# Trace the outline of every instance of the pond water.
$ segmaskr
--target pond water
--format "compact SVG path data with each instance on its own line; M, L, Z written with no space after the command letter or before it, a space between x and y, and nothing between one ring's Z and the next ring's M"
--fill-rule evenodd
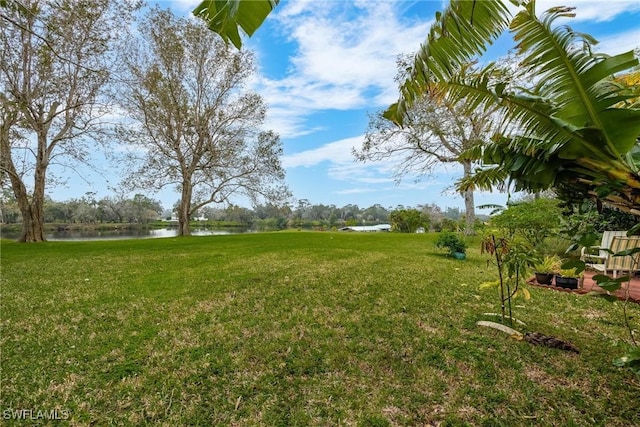
M177 228L163 228L161 229L133 229L111 230L62 230L45 232L45 239L49 241L68 241L91 240L108 240L127 239L150 238L160 238L173 237L177 236L178 232ZM245 233L249 230L235 228L227 229L195 228L190 231L193 236L201 236L224 235ZM8 232L2 231L2 238L17 240L20 236L19 232Z

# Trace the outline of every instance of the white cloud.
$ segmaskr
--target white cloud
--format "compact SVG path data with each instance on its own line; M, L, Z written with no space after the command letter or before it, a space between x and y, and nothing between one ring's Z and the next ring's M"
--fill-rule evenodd
M397 43L408 35L413 42L413 50L423 40L427 27L421 27L416 37L415 31L399 25L389 4L383 2L380 10L367 10L364 15L353 20L336 23L334 19L324 17L309 19L296 26L292 36L299 44L298 54L292 59L293 66L301 75L318 82L330 85L363 88L370 86L385 87L392 81L395 74L395 56L412 45Z
M270 106L306 112L329 109L344 110L361 106L365 101L360 90L354 87L340 86L299 76L291 76L281 80L272 80L265 78L257 79L256 88Z
M390 163L385 161L370 163L355 162L352 157L350 163L332 164L328 167L327 172L328 177L334 180L352 183L376 185L395 182L393 177L394 172L390 167Z
M325 163L327 179L344 182L357 187L348 190L344 190L339 194L346 194L345 191L356 193L365 192L367 187L380 189L381 185L388 189L396 188L395 172L398 168L398 163L401 159L393 158L382 161L365 163L356 161L352 154L354 148L359 149L364 139L364 135L347 138L325 144L317 148L283 156L282 163L285 168L312 167ZM412 178L408 177L407 182L412 181Z
M632 13L640 11L640 2L637 0L611 0L604 2L601 0L575 0L571 1L553 0L537 0L535 5L536 15L540 15L553 7L564 6L576 7L573 12L576 16L568 20L564 20L564 23L571 22L580 22L584 21L601 22L611 21L619 15L624 14ZM507 3L508 8L513 16L523 8L517 7L510 3Z
M300 15L304 13L309 10L312 10L316 5L314 1L310 0L301 0L297 1L280 2L280 7L278 15L279 19L284 19Z
M313 2L296 1L283 3L274 18L278 23L278 27L296 47L289 61L288 73L281 79L262 77L257 81L256 88L272 108L287 110L288 114L279 113L276 130L285 138L308 132L304 127L306 118L315 112L323 110L343 110L386 106L397 98L397 89L394 80L397 56L417 49L427 34L429 22L402 21L398 10L402 2L324 2L320 4Z
M357 179L357 181L362 183L369 184L376 184L395 183L395 180L394 180L389 177L362 177Z
M365 188L354 188L336 191L336 194L345 195L361 194L365 194L374 192L379 191L379 188L371 187L367 187Z
M401 2L368 1L342 2L289 1L281 3L269 18L277 23L277 31L296 47L288 61L288 70L284 77L275 79L264 76L259 78L256 87L272 109L279 110L277 114L271 114L270 127L286 138L312 133L318 128L307 128L307 118L317 111L368 108L383 108L397 100L396 73L396 59L399 54L415 51L423 41L431 24L428 15L421 21L408 21L400 16L406 5ZM604 8L602 1L582 0L577 2L576 17L566 23L585 21L607 21L623 13L632 13L640 10L640 1L616 0L607 2ZM622 52L621 46L632 48L640 30L603 40L599 50ZM537 9L539 13L558 4L557 0L537 0ZM614 51L607 46L617 46Z
M272 130L278 133L279 135L291 138L307 135L323 129L319 126L312 127L305 123L303 118L299 116L296 112L286 108L280 107L270 107L267 112L264 128Z
M348 195L373 193L388 194L406 192L415 192L419 193L430 192L435 189L440 194L451 193L445 189L452 185L452 182L442 182L436 179L427 179L419 181L403 181L399 183L387 179L369 183L370 185L365 187L361 186L357 186L336 191L335 193L341 195Z
M601 38L593 50L613 55L623 53L640 47L640 25L639 27L626 32L620 33L610 36Z
M314 166L324 162L329 162L341 165L347 164L353 162L353 158L351 154L353 146L361 146L363 136L358 137L348 138L329 143L314 149L300 152L283 156L282 163L285 168L306 167Z
M621 14L626 14L640 11L640 2L637 0L611 0L604 2L601 0L584 0L569 2L564 2L557 0L538 0L536 3L536 10L538 15L542 12L547 10L553 7L565 4L576 7L575 11L576 17L572 19L573 22L584 21L604 22L613 20L617 16Z
M421 176L417 173L404 175L398 183L397 173L404 159L401 155L374 162L358 162L352 155L352 148L360 149L365 136L363 135L331 142L320 147L284 156L282 160L284 168L313 167L324 163L327 178L331 180L345 183L347 187L335 193L340 195L361 194L376 191L419 191L431 190L435 188L450 188L462 174L462 167L457 164L440 164L435 167L428 176Z

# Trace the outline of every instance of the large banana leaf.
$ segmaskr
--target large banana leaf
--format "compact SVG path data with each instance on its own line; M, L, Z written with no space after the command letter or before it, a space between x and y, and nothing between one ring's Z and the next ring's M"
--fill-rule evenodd
M264 20L280 1L278 0L203 0L193 11L194 15L204 20L212 31L216 32L227 42L231 41L240 50L242 43L240 35L240 29L250 37L260 27Z
M611 78L616 73L628 70L639 64L632 51L611 57L593 55L590 50L580 47L579 42L588 47L594 41L590 36L574 32L568 26L553 27L554 21L559 18L572 16L572 8L560 7L550 9L538 19L535 12L535 2L531 2L515 16L510 26L519 51L525 57L521 64L527 74L538 79L542 82L537 91L554 106L553 116L561 123L565 123L578 129L588 128L599 132L583 133L580 143L594 155L616 158L630 150L640 133L640 111L614 107L626 96L630 98L634 95L622 93L617 85L611 85ZM576 157L584 154L584 150L576 150L577 146L572 147L575 153L567 158ZM634 117L638 119L635 125L621 126L622 122L633 122ZM596 138L592 140L587 139L589 135Z
M484 15L493 9L500 11L499 1L474 2L453 0L448 10L437 18L427 40L416 55L411 76L401 87L400 100L385 112L385 117L401 126L407 110L434 80L452 101L465 99L465 104L480 109L500 107L499 113L502 118L501 136L485 146L475 157L486 166L461 184L459 189L472 188L490 189L503 186L505 180L518 190L538 191L568 181L586 183L594 187L614 188L616 193L605 197L628 209L639 208L635 189L640 183L637 164L637 143L640 132L640 109L634 107L640 94L639 87L625 84L613 76L630 70L639 63L632 52L611 56L592 54L590 47L595 41L588 35L574 32L568 27L553 26L557 18L573 16L572 8L560 7L550 9L539 18L535 14L535 1L523 2L521 10L508 23L522 60L520 67L527 81L535 85L530 88L518 87L507 72L492 64L472 76L459 71L504 29L504 22L510 18L507 11L492 18ZM456 27L452 37L445 29ZM466 35L468 42L460 42Z
M401 96L400 100L389 108L385 116L401 126L406 112L410 110L415 99L420 98L431 80L448 81L455 75L459 69L476 57L482 55L493 42L507 29L512 17L505 2L493 0L452 1L445 11L436 15L436 20L432 27L426 40L415 55L413 67L410 75L400 88ZM511 0L511 3L518 5L521 1Z

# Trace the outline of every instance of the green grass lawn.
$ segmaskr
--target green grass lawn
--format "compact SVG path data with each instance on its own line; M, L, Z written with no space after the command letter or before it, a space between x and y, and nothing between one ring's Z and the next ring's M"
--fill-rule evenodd
M56 242L32 245L1 242L1 408L5 424L11 424L9 410L28 409L35 418L39 411L57 410L72 425L132 425L337 426L496 425L619 426L640 425L640 378L610 363L624 352L627 335L619 303L533 287L531 301L518 300L514 315L527 323L526 329L560 337L580 347L580 355L513 340L501 332L475 326L485 312L499 312L495 290L478 290L480 282L495 279L495 268L487 265L487 258L472 246L465 261L450 260L434 248L435 235L284 232L191 238L97 242ZM640 308L634 304L630 309L637 326Z

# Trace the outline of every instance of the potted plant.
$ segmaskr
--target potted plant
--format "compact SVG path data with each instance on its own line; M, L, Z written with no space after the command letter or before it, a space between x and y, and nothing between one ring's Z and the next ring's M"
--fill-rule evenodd
M556 286L568 289L577 289L578 287L579 278L582 276L582 272L578 273L574 267L570 269L563 269L558 272L555 277L555 282Z
M465 259L466 255L466 250L467 246L466 242L455 234L451 232L441 232L436 243L436 247L443 248L447 248L449 251L449 255L457 259Z
M554 276L560 269L561 262L560 258L556 255L549 255L551 256L546 256L539 261L538 263L534 264L534 272L537 284L547 285L551 285Z

